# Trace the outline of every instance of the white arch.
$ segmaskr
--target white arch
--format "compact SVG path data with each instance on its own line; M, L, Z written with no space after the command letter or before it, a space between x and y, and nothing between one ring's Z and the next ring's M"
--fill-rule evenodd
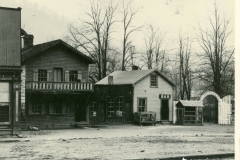
M218 101L219 102L223 101L222 100L217 93L210 91L209 91L205 93L201 96L200 101L204 101L202 100L209 95L212 95L216 97Z

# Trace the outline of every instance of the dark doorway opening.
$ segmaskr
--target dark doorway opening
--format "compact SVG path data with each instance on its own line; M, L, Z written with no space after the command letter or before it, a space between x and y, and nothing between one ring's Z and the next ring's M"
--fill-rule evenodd
M132 116L131 118L132 113L131 106L131 102L125 102L125 116L124 114L125 122L133 121L132 120Z
M85 101L80 102L79 100L76 104L76 108L75 117L76 122L79 122L86 121L86 108Z
M161 100L162 102L161 107L162 105L161 110L161 120L169 120L169 111L168 100Z

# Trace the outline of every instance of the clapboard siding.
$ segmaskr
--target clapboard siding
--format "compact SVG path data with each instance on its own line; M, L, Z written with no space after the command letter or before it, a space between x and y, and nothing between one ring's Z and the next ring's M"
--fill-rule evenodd
M20 66L21 64L20 48L21 46L20 34L21 28L21 11L20 9L14 10L5 9L1 9L0 12L0 38L0 66Z
M150 88L150 75L148 76L139 82L134 86L134 102L133 106L134 112L137 112L137 104L138 98L147 98L147 111L153 111L157 113L156 115L156 119L157 121L161 121L161 113L160 115L161 107L161 99L159 99L159 94L170 94L171 96L171 98L169 100L169 121L172 121L173 113L172 114L173 108L172 110L173 103L172 105L173 97L173 86L171 85L158 75L158 88Z
M76 53L70 53L71 51L64 49L61 47L58 48L56 47L53 49L45 52L40 55L36 56L25 63L26 65L26 81L33 81L33 70L36 69L42 69L51 70L53 71L53 68L62 68L63 70L63 79L64 77L64 71L69 70L75 70L82 71L83 73L83 80L88 80L88 64L83 60L76 55ZM53 81L53 72L52 73L50 79L50 81Z

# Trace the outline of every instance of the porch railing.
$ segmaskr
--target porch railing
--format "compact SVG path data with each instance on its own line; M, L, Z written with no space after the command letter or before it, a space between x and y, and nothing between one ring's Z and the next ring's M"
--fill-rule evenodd
M89 82L36 82L30 81L32 82L27 81L29 82L26 82L26 90L43 91L93 91L93 83Z

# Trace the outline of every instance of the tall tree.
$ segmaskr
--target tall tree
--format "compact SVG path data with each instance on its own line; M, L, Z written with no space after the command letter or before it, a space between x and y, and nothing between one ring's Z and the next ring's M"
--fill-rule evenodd
M74 25L70 25L69 30L71 35L72 36L68 38L74 43L74 47L86 53L95 60L97 67L93 67L92 69L93 73L90 73L92 80L94 79L99 80L105 77L107 72L107 61L108 53L111 48L110 46L111 34L113 31L113 26L116 22L115 17L114 19L117 9L118 5L113 5L111 1L106 7L102 5L101 1L94 1L94 0L90 2L90 11L86 12L87 20L82 20L79 26Z
M192 86L192 73L190 64L191 46L192 43L190 39L188 38L183 38L183 36L181 35L179 35L179 49L178 53L179 59L179 83L180 99L185 99L190 100L191 96Z
M143 53L141 59L143 62L148 68L148 69L157 68L161 71L164 72L166 69L169 63L169 59L166 53L166 51L163 44L165 35L165 33L161 33L158 29L156 29L151 25L150 25L146 34L145 41L146 52Z
M201 79L205 81L208 85L207 87L211 89L221 96L226 94L223 87L228 83L234 83L234 79L233 74L232 75L225 74L227 70L230 66L233 66L234 60L233 54L235 49L232 47L228 46L228 40L233 30L230 27L230 19L226 18L220 7L219 7L216 2L213 4L214 10L212 17L208 17L208 25L205 25L209 28L204 28L199 24L197 36L198 36L198 42L204 53L198 55L202 63L198 72Z
M133 9L132 2L133 1L128 1L126 4L125 0L123 0L122 3L122 12L123 30L123 41L122 62L122 70L123 72L126 68L126 67L130 61L126 59L131 57L132 56L127 56L127 54L129 51L131 47L131 43L130 37L132 34L133 33L140 30L143 26L144 25L138 26L133 26L132 24L135 17L136 19L136 14L138 13L139 9Z

